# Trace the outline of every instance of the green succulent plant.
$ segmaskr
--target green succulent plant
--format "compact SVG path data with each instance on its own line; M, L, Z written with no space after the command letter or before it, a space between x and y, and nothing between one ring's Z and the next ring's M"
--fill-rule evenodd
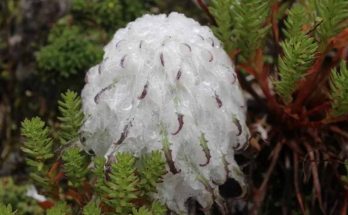
M166 208L161 204L153 199L151 193L156 193L156 185L161 182L161 177L166 173L164 155L159 151L154 151L138 159L130 153L116 153L114 161L112 162L99 157L94 158L79 148L78 130L82 123L83 115L81 111L81 101L79 96L73 91L68 91L62 95L62 99L58 103L62 115L58 117L60 124L57 138L51 138L48 128L43 121L39 118L26 119L22 124L22 133L25 139L22 149L27 159L27 163L32 170L31 176L35 185L39 186L41 191L47 194L51 201L55 201L55 206L47 210L47 214L53 215L58 214L74 214L83 205L83 214L103 214L108 211L112 211L117 214L128 214L134 211L141 213L148 210L153 214L160 215L166 213ZM72 204L67 204L68 197L76 201ZM91 202L92 197L98 199L98 204ZM133 202L142 200L143 203L139 205ZM66 186L67 188L63 190L61 186ZM64 181L62 175L68 180ZM105 170L106 166L110 169Z

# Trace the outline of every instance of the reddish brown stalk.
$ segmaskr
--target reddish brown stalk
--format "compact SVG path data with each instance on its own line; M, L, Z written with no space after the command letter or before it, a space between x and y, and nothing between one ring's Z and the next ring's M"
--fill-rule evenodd
M44 209L48 209L53 207L54 205L55 204L51 201L49 200L45 200L47 201L38 202L39 206Z
M280 42L279 24L278 21L279 11L280 5L279 1L274 1L276 2L272 5L271 12L271 18L270 16L271 21L272 33L273 41L273 45L274 51L273 49L272 54L274 61L272 66L274 67L275 66L278 64L278 56L281 51Z
M216 22L214 16L212 16L212 14L210 12L208 7L203 0L196 0L196 1L201 8L208 16L212 23L212 24L216 25Z
M277 143L271 154L272 158L271 164L269 166L265 176L261 185L255 192L254 199L254 203L255 203L252 209L251 214L258 214L258 212L262 205L262 203L266 194L267 190L267 186L274 169L279 157L280 152L282 148L284 141L285 140L282 141Z
M71 197L71 198L75 200L78 205L82 206L83 205L82 201L83 202L81 195L76 191L72 189L69 189L66 195Z
M345 29L340 33L331 39L329 41L330 46L337 49L346 48L348 45L348 28Z
M252 67L245 65L240 64L240 65L236 66L242 69L248 73L254 76L259 84L261 89L263 93L267 99L268 102L273 104L272 106L274 106L274 101L275 102L274 98L271 93L269 89L268 82L268 80L264 80L266 79L262 76L257 74L257 73Z
M103 213L101 214L110 214L114 212L114 209L108 205L104 202L102 201L99 205L100 208Z
M242 64L241 64L237 65L238 70L239 69L242 69L249 74L254 75L252 76L256 76L256 72L252 67Z
M330 130L342 136L347 139L348 139L348 132L345 131L334 125L333 125L329 127Z
M268 80L268 74L263 67L265 67L262 65L260 70L256 70L252 67L244 64L240 64L236 66L238 67L236 68L242 69L246 72L254 76L259 84L262 91L267 99L267 101L272 109L278 109L278 105L275 99L270 90ZM260 68L258 64L257 62L255 68Z
M315 154L313 148L306 142L304 142L304 144L309 156L311 169L313 182L316 194L319 204L319 206L323 214L325 214L325 212L321 196L321 187L319 178L318 169L315 158Z
M62 161L58 160L57 161L53 163L47 174L47 177L49 181L50 185L50 189L48 192L53 198L58 200L60 199L59 192L59 185L60 181L64 178L64 174L63 173L59 171L62 163L60 162Z
M329 117L324 120L323 119L323 123L328 124L339 123L337 122L347 121L348 119L348 114L346 115L335 117Z
M317 77L314 85L319 86L325 86L330 76L332 69L339 63L342 58L343 52L344 54L344 49L342 48L340 49L338 49L336 55L328 65L322 67L320 72L317 73ZM319 90L314 90L317 88L315 87L314 86L313 90L308 96L315 94Z
M345 49L343 48L340 49L339 48L335 57L332 61L326 68L326 69L319 74L318 73L319 79L317 83L318 86L325 85L325 81L326 83L330 77L331 73L333 68L337 66L342 59L341 57L345 54L343 54Z
M311 109L306 112L305 112L304 116L307 117L312 115L323 111L327 111L331 106L330 102L325 102Z
M89 201L93 195L91 184L87 181L86 180L83 184L83 189L84 195Z
M259 82L261 88L267 99L270 106L272 110L276 110L277 111L279 110L279 106L271 92L269 86L268 79L265 74L263 74L257 77L257 78Z
M257 48L255 55L254 66L256 74L256 76L255 76L259 83L261 88L267 99L270 106L270 109L278 113L279 113L279 106L274 96L273 95L271 90L269 86L269 78L268 80L269 74L269 66L265 65L264 62L264 58L263 51L260 47L258 50Z
M271 154L272 158L271 164L270 165L268 169L264 179L259 189L265 191L269 180L271 175L273 171L277 161L279 157L280 152L282 148L284 141L280 141L282 142L278 142Z
M286 144L289 148L290 147L293 152L297 154L297 158L300 154L300 158L301 156L302 158L304 153L301 147L294 141L287 141Z
M332 68L337 65L337 64L341 59L343 51L348 45L348 27L339 34L329 40L329 44L326 48L322 53L318 53L316 60L312 67L307 72L308 77L302 81L299 85L298 90L299 88L299 94L293 103L292 108L295 112L299 112L305 101L311 93L315 91L314 89L318 86L320 86L321 82L327 78L330 73ZM329 51L334 48L338 49L338 53L330 65L326 67L324 71L322 70L322 66L325 56Z
M57 173L59 168L61 164L61 163L59 160L54 163L53 164L48 172L48 177L50 178L54 178L54 174L55 176L56 174Z
M314 128L318 128L322 126L323 124L322 120L317 120L319 121L315 121L307 122L309 121L301 122L300 120L300 124L305 127Z
M279 3L278 1L272 5L271 12L271 16L272 30L275 43L277 46L279 43L279 36L278 19L277 19L279 8Z
M302 214L306 215L306 211L302 195L301 194L301 193L298 181L299 181L298 170L299 167L298 158L299 160L298 155L294 150L293 154L294 166L294 185L297 199L301 209Z
M54 178L53 181L54 179L54 183L58 185L60 181L64 178L64 173L63 172L59 172Z
M250 84L242 74L241 76L241 74L237 69L237 74L239 82L242 88L247 91L250 95L252 95L254 99L255 99L259 102L262 102L260 97L256 91L252 88L251 83Z
M345 200L343 201L344 203L341 209L340 214L341 215L346 215L348 212L348 190L346 190L345 195Z
M301 117L297 114L294 114L292 113L290 108L288 107L284 107L278 106L277 112L276 113L280 116L283 123L285 123L293 128L299 127L303 127L308 128L308 127L313 128L318 128L325 124L325 121L323 120L311 121L307 120L309 119L304 117L300 118Z
M228 52L229 50L228 54L232 61L235 62L236 62L236 56L241 52L240 49L236 49L231 51L229 49Z
M317 87L318 87L317 79L317 75L319 72L321 67L324 60L325 55L321 53L320 52L317 56L316 60L312 67L308 70L307 74L307 78L300 82L298 89L299 89L299 93L297 97L291 106L293 106L290 108L296 112L300 112L302 110L303 104L306 99L313 90Z

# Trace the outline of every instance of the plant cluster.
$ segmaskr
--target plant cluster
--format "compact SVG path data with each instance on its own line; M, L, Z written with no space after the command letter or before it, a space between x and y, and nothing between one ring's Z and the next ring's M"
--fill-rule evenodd
M272 130L268 139L269 146L266 142L251 140L251 148L259 152L255 163L264 162L264 156L270 153L272 158L265 177L261 180L260 185L254 188L255 192L251 200L253 204L252 212L274 213L277 208L273 201L278 198L275 190L286 185L295 189L295 193L290 194L284 189L284 201L290 202L281 209L291 211L290 198L296 199L301 212L305 215L309 212L320 211L326 214L331 208L327 205L338 204L338 208L333 209L345 214L347 209L347 186L340 180L340 176L346 174L341 167L348 156L340 153L344 147L344 141L340 138L347 138L348 134L337 125L343 125L348 119L348 85L347 62L348 58L346 50L348 45L348 0L342 0L333 1L327 0L291 1L229 0L213 0L210 7L210 12L214 16L217 25L214 31L223 43L231 58L236 64L236 68L242 85L253 97L260 104L264 104L268 120L260 119L249 113L253 117L254 126L270 126ZM293 178L293 184L286 179L282 181L285 172L277 171L277 162L283 165L281 161L287 162L289 171ZM271 187L269 184L272 172L279 180L279 184L275 183ZM331 201L329 195L343 195L344 200ZM323 171L329 171L328 166L338 177L327 176ZM313 180L301 182L300 177L306 177L306 173ZM337 187L326 184L328 180L337 181ZM308 201L309 196L315 196L316 201L312 202ZM329 161L326 166L322 165L321 160ZM260 174L254 173L253 178L258 178ZM253 132L261 131L254 128ZM254 77L254 82L248 76ZM279 154L287 159L282 159ZM312 192L307 192L310 187Z
M79 72L86 70L90 65L94 64L100 60L102 56L102 51L100 47L95 39L82 36L83 32L80 27L75 26L71 26L67 27L55 26L51 32L48 39L48 44L40 49L36 56L39 68L44 71L54 71L59 72L59 75L66 78Z
M143 14L148 8L144 1L136 0L127 1L123 0L106 0L108 1L92 0L85 1L79 0L73 0L71 4L71 8L70 12L59 20L50 31L46 45L40 48L36 55L39 70L45 74L52 72L57 75L53 76L49 75L45 78L67 78L78 73L84 73L86 70L100 61L103 53L102 46L117 29L123 26L130 21Z
M0 208L4 206L5 206L9 207L11 204L12 209L15 209L16 213L19 214L24 215L37 214L41 214L43 213L43 209L38 205L34 199L30 198L27 196L27 192L30 187L28 184L16 184L11 177L5 177L0 179L0 204L4 204ZM0 209L0 213L4 211L4 209Z
M139 158L134 157L131 153L117 153L114 158L106 160L101 157L93 157L80 149L78 137L78 130L83 122L83 115L81 111L81 100L74 91L66 91L59 102L60 115L57 119L61 122L58 133L59 138L50 138L50 130L39 117L24 120L22 124L22 134L26 138L22 148L30 171L30 177L41 193L48 197L47 201L39 203L48 209L46 213L51 215L60 214L141 214L156 215L165 214L167 209L159 202L153 199L153 195L157 192L156 187L161 181L162 176L166 174L165 161L160 151L153 151Z
M253 158L243 170L249 173L250 182L249 208L235 211L244 214L278 214L286 212L290 214L348 214L348 171L346 145L348 137L348 70L347 66L348 26L348 0L210 0L209 9L203 0L194 0L212 20L214 33L222 42L235 64L241 85L253 97L248 107L251 132L250 150ZM82 122L82 116L79 98L74 92L67 92L60 104L60 126L57 133L39 118L26 119L22 125L22 133L26 140L22 148L26 158L32 180L48 200L39 204L50 214L105 214L109 213L148 214L164 214L165 208L151 197L165 172L161 153L153 152L141 158L136 158L127 153L116 154L112 163L107 163L104 158L92 156L79 149L78 129ZM87 0L73 0L69 14L55 24L44 46L37 51L36 58L43 79L69 78L74 81L74 77L100 60L102 46L116 29L148 10L154 1L167 10L167 4L160 0L149 1L125 0L111 1ZM0 107L16 103L14 110L24 101L13 100L20 90L13 75L15 71L10 58L4 54L8 48L7 39L0 40L0 87L2 91ZM13 0L4 1L9 12L0 14L0 28L17 21L18 8ZM0 201L0 210L4 215L22 212L22 206L16 205L14 201ZM0 120L1 140L15 124L7 120L6 133ZM13 199L5 189L0 195L4 199ZM171 0L170 7L175 4Z

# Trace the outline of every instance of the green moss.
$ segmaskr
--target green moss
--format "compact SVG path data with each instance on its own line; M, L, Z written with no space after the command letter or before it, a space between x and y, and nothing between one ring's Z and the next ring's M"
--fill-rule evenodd
M39 68L44 72L54 72L58 77L62 77L66 78L72 75L80 72L84 72L92 65L97 64L101 60L102 54L102 50L100 46L96 44L96 41L85 36L83 32L78 28L80 27L73 26L67 27L61 30L60 34L57 33L57 31L53 30L49 37L48 44L40 49L38 53L37 51L36 57Z
M16 214L23 215L42 214L43 210L37 203L33 198L27 196L26 194L29 187L30 186L26 184L24 185L15 184L12 178L8 177L5 177L0 179L0 211L4 213L5 209L1 207L4 207L6 205L10 205L15 209L16 213ZM6 213L4 214L0 213L0 214L5 215ZM1 206L1 202L3 205Z

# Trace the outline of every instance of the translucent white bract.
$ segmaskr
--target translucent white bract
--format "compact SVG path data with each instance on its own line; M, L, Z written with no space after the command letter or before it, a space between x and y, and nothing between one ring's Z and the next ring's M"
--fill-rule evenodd
M243 185L242 174L234 159L235 151L244 148L248 138L248 130L245 124L245 103L231 61L209 28L202 26L194 20L177 13L168 15L146 15L128 24L126 28L118 30L111 41L105 48L104 60L98 65L90 69L86 76L86 84L82 92L83 108L86 118L81 130L86 150L92 150L100 156L123 151L133 152L136 157L154 150L162 150L167 162L168 173L164 178L164 182L158 186L159 194L158 198L166 203L169 208L177 212L185 212L185 202L191 197L195 199L204 207L208 208L219 198L218 185L223 184L227 177L233 177Z

